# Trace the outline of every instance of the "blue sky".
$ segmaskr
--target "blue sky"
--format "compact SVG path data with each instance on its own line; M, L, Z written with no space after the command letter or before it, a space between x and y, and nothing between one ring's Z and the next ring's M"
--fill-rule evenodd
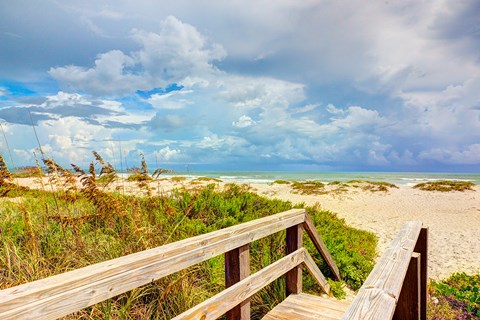
M120 156L129 166L139 165L139 154L144 154L151 167L184 168L211 170L418 171L480 171L480 1L411 0L399 1L325 1L321 0L237 1L93 1L18 0L0 2L0 121L16 166L34 164L33 154L38 148L32 126L33 121L44 151L64 166L71 162L84 166L92 160L91 150L96 150L120 168ZM9 163L7 144L2 135L0 150Z

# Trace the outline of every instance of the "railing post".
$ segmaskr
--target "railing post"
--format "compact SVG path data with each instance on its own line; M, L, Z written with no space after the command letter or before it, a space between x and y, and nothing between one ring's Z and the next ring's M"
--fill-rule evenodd
M420 314L421 304L420 300L421 292L421 260L424 260L419 253L413 252L411 258L398 300L393 318L395 320L402 320L406 319L411 320L416 320L420 319Z
M422 228L419 235L414 251L421 254L421 259L420 282L420 320L427 320L427 297L428 267L428 228Z
M286 254L290 254L303 246L303 224L298 225L287 228L286 233ZM302 289L302 266L300 265L286 273L286 295L295 294L301 293Z
M225 253L225 284L226 288L231 286L249 276L250 272L250 248L249 243L245 245ZM250 299L246 299L238 305L226 313L226 320L245 320L250 319Z

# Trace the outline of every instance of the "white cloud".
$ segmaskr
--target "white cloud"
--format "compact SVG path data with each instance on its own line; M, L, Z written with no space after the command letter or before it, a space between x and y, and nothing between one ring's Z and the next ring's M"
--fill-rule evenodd
M244 115L242 115L238 120L238 121L232 123L233 126L240 128L245 128L256 124L256 123L253 119L248 116Z
M425 160L432 160L447 164L455 164L472 165L480 163L480 144L474 144L467 146L463 150L448 149L443 149L437 148L429 150L424 151L420 153L419 158Z
M186 98L183 96L187 96L193 92L192 90L183 90L179 91L174 91L164 94L153 94L147 101L154 107L158 109L168 109L172 110L185 108L183 107L193 104L193 101Z
M181 155L181 151L177 149L170 149L170 147L168 145L160 150L154 152L155 155L161 159L159 160L165 161L169 161L177 159Z
M43 107L50 108L54 107L63 106L90 105L92 105L92 103L81 95L77 93L67 93L60 91L55 95L47 96L45 102L40 105Z
M95 94L106 95L119 94L133 92L137 89L146 89L151 87L148 83L148 79L131 71L135 67L136 61L131 57L118 50L113 50L106 53L100 54L95 61L95 67L89 69L77 66L71 66L51 68L48 73L54 78L67 90L75 90L86 91Z
M5 96L8 94L8 90L5 88L0 86L0 97Z
M276 107L287 108L292 104L300 102L305 99L304 85L303 84L280 80L279 79L263 77L248 77L234 76L230 75L221 78L218 82L220 93L218 95L232 106L239 109L245 110L249 110L257 108L263 108Z
M132 30L132 36L141 46L141 50L126 54L119 50L112 50L98 55L94 67L88 68L72 65L68 66L51 68L49 74L57 80L66 90L80 90L99 95L120 95L134 92L139 89L146 90L172 83L178 83L187 78L198 77L208 77L218 72L211 62L223 59L226 55L225 50L219 44L210 44L207 39L192 26L177 19L170 15L161 23L161 27L158 33L144 31L137 29Z
M137 59L153 79L164 79L171 82L176 82L180 81L188 76L202 76L216 70L210 62L223 59L226 55L226 53L222 46L217 44L209 44L206 38L201 34L191 25L182 22L172 16L168 16L165 20L161 22L161 28L159 33L147 32L139 30L132 30L132 37L142 44L143 49L134 54Z

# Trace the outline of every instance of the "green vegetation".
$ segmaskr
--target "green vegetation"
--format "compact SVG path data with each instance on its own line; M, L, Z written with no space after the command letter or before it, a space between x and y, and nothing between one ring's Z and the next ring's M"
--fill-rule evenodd
M459 191L461 192L469 190L473 190L474 183L466 181L458 181L442 180L440 181L428 182L416 184L414 187L415 188L426 191L438 191L442 192Z
M327 192L324 190L325 184L322 183L317 181L305 181L303 182L293 181L291 185L295 193L298 193L304 195L323 194Z
M480 319L480 274L474 275L468 275L464 273L457 273L452 275L447 279L443 281L432 281L430 285L430 294L432 297L429 302L428 318L433 320L465 319Z
M291 184L291 183L290 181L282 180L276 180L271 184Z
M390 189L393 188L397 188L399 187L394 184L393 184L385 182L367 181L361 180L352 180L346 183L349 185L352 185L353 187L360 188L365 191L378 192L386 192Z
M0 209L0 280L0 289L14 286L117 257L159 246L171 242L227 227L258 218L291 209L292 203L262 197L249 191L248 187L230 184L218 192L214 183L192 192L185 190L177 190L168 195L153 195L149 193L143 197L106 192L98 187L98 179L110 174L108 163L99 161L96 154L96 161L91 163L87 173L74 165L75 175L64 169L52 160L46 164L49 168L48 183L55 187L42 190L20 190L9 184L9 171L1 171L4 183L10 188L5 195L13 193L21 197L19 201L4 200ZM219 256L76 313L68 318L86 318L90 319L111 318L169 319L224 289L223 256ZM374 234L349 227L333 213L315 208L306 208L310 214L339 268L345 283L353 289L358 289L374 265L376 239ZM251 268L253 273L285 255L285 231L256 241L251 244ZM280 278L252 298L252 316L258 319L274 305L284 298L285 290L284 282ZM328 268L305 234L305 245L327 277L331 276ZM311 277L305 273L304 286L306 292L319 292L319 288ZM343 283L333 283L334 292L341 297ZM81 181L80 188L74 189L72 177ZM148 173L145 163L144 173Z

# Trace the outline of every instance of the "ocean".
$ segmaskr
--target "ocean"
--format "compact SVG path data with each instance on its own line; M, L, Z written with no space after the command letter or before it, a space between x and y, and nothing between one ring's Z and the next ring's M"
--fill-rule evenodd
M470 181L477 185L480 185L480 173L451 173L391 172L282 172L264 171L260 172L252 171L177 171L170 175L178 176L180 175L192 178L199 177L208 177L220 179L225 182L240 183L270 183L276 180L299 181L318 181L326 183L333 181L338 181L345 182L353 180L358 180L379 181L392 183L398 185L412 186L418 183L425 182L443 180Z

